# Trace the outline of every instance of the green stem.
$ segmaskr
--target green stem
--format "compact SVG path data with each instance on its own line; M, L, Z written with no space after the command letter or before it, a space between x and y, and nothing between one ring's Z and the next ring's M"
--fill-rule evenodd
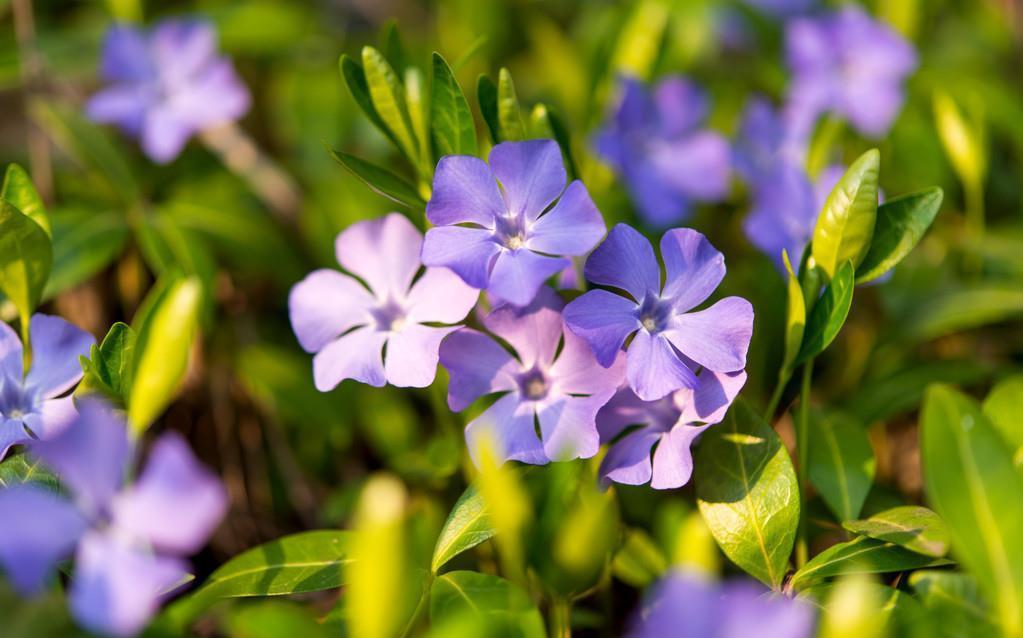
M566 599L556 599L551 603L550 610L550 638L571 638L571 633L570 619L571 613L571 602Z
M790 376L783 370L779 375L778 381L764 413L764 419L770 424L779 405L786 385Z
M407 638L413 635L414 630L419 626L421 620L428 608L427 603L429 599L434 576L431 573L427 578L422 592L416 607L405 628L400 635L400 638Z
M800 518L796 546L796 564L797 570L807 563L808 555L807 523L806 508L806 494L809 436L809 407L813 365L813 358L804 365L801 386L799 411L796 424L797 429L796 436L798 462L797 473L800 501Z

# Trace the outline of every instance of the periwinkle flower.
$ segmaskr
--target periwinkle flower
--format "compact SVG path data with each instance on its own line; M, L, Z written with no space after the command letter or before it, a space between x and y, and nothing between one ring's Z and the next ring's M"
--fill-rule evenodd
M313 365L315 386L322 391L330 391L346 378L374 386L427 387L435 378L440 342L459 326L434 324L453 324L462 321L475 304L480 294L447 268L428 268L416 279L421 267L419 256L423 243L423 236L403 215L392 213L380 219L356 223L338 235L335 247L339 265L360 279L329 269L315 270L294 286L289 294L289 310L292 326L301 346L314 355Z
M47 438L62 430L77 415L71 396L61 396L78 383L83 374L78 358L87 355L95 342L92 336L59 317L37 314L30 319L30 336L32 348L31 367L26 376L23 371L23 349L21 341L13 329L5 323L0 323L0 460L4 457L12 445L25 443L33 438Z
M627 349L627 381L636 395L645 401L654 401L682 388L697 388L697 365L715 372L734 372L744 369L753 325L753 308L747 300L737 297L727 297L701 311L692 311L709 297L722 281L726 271L723 257L701 233L690 229L672 229L662 236L660 247L666 275L662 286L660 266L649 241L631 226L619 223L587 260L584 277L591 282L620 289L625 295L601 289L591 290L569 303L564 312L564 320L570 330L587 341L601 366L610 366L630 335L634 335Z
M606 480L632 485L649 483L653 489L672 489L685 485L692 475L693 461L690 446L705 429L721 421L746 381L746 372L718 373L703 369L698 374L696 388L683 388L656 401L643 401L628 387L622 387L597 415L597 425L602 442L609 443L609 449L600 466L600 474Z
M761 638L810 638L814 628L814 610L808 602L773 593L757 583L747 580L734 580L722 584L710 580L700 573L675 569L657 583L634 619L626 638L661 638L668 635L677 638L744 638L750 636Z
M486 290L496 297L518 306L529 305L545 280L571 265L569 257L586 255L607 232L603 219L583 184L577 180L566 186L566 174L559 146L552 140L498 143L490 152L487 163L473 156L446 156L438 163L434 178L432 196L426 207L427 218L436 226L426 232L421 258L425 265L449 267L470 286Z
M511 459L533 464L543 464L549 461L592 457L599 449L599 439L595 419L597 412L611 397L622 380L623 368L621 357L606 366L598 365L586 343L564 328L561 313L563 303L553 290L543 286L529 306L502 305L483 318L484 327L513 347L514 356L489 335L466 327L451 335L441 344L440 361L450 374L448 404L453 411L461 411L482 395L505 393L466 428L467 447L476 461L481 439L490 438L501 460Z
M803 131L810 131L816 118L822 113L832 112L846 119L863 134L872 137L881 137L888 131L901 108L904 100L904 81L917 67L917 56L912 46L890 27L873 19L860 8L847 3L839 11L816 17L797 18L790 22L786 30L786 54L792 77L788 100Z
M596 151L621 176L642 218L653 226L664 227L689 217L693 202L719 201L727 195L730 177L729 145L723 136L703 127L708 111L708 98L695 84L679 76L664 78L651 91L637 79L625 77L620 80L620 98L614 105L605 125L595 136Z
M84 399L78 417L54 438L31 443L30 451L57 472L73 498L69 500L44 488L26 484L0 490L0 560L15 588L28 595L40 591L59 560L75 553L75 567L69 597L73 615L83 626L95 632L124 636L135 635L156 611L161 599L185 579L189 567L182 557L198 551L221 520L227 508L227 494L215 476L199 464L180 435L165 433L154 443L148 461L137 480L126 487L123 482L133 451L123 419L99 399Z
M86 107L88 116L94 121L113 124L140 140L143 151L156 162L165 163L175 159L192 135L207 128L233 121L243 116L250 107L250 94L237 75L230 60L218 54L216 32L211 24L199 21L165 20L148 32L126 25L116 25L108 31L102 54L101 75L108 86L92 97Z

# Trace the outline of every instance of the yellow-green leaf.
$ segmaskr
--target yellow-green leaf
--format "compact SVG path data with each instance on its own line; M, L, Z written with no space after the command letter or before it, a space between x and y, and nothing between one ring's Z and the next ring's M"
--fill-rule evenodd
M830 193L818 217L813 235L812 254L817 266L830 278L844 261L851 261L854 267L859 265L869 249L874 230L878 204L878 184L880 164L880 154L875 148L865 153L852 164Z
M418 156L419 144L415 134L405 95L405 91L396 73L381 53L372 47L367 46L362 49L363 69L374 109L397 141L401 150L413 164L418 165Z
M21 324L23 338L27 337L30 318L38 304L50 273L52 262L52 248L50 239L45 230L34 221L5 200L0 200L0 290L17 308Z
M526 139L526 133L513 81L510 72L505 68L501 68L499 72L497 91L497 110L501 141L520 141Z
M49 235L51 234L49 219L43 202L31 179L25 170L17 164L10 164L7 169L0 192L0 198L5 199L24 214L33 220Z

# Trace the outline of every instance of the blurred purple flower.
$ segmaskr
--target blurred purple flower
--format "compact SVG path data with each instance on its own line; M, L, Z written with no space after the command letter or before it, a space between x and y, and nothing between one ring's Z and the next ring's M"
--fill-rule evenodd
M448 405L454 412L463 410L479 397L497 392L506 393L465 428L468 447L476 462L481 437L491 436L502 461L509 459L535 464L593 456L599 448L599 437L595 422L596 413L611 397L622 380L624 364L620 357L605 367L598 365L586 343L564 328L561 315L563 303L553 290L544 286L528 307L500 306L483 319L483 326L512 346L515 357L490 336L466 327L448 337L440 347L440 361L450 374ZM534 426L537 421L540 437Z
M814 7L816 0L746 0L746 3L768 14L779 17L789 16L807 11Z
M682 388L697 388L696 366L701 366L713 372L734 372L744 369L753 325L753 308L749 302L739 297L728 297L701 311L689 312L708 298L722 281L726 270L723 257L700 232L689 229L672 229L663 234L660 247L666 273L663 287L660 268L650 242L636 230L624 224L618 224L589 258L585 267L586 280L620 289L626 296L600 289L591 290L569 303L564 312L565 324L575 333L587 341L601 366L611 366L628 337L635 333L627 352L627 377L630 388L644 401L654 401Z
M692 201L718 201L727 195L730 176L728 143L722 135L702 127L708 112L707 96L696 85L679 76L665 78L651 91L637 79L625 77L620 80L620 98L613 107L605 125L595 136L595 149L621 176L643 219L654 227L665 227L689 217Z
M165 20L147 33L128 25L115 25L108 32L103 50L100 73L108 86L92 97L85 108L88 116L96 122L115 124L128 134L141 139L142 150L157 163L167 163L176 157L193 134L209 127L236 120L246 113L250 105L250 94L237 75L230 60L218 54L215 29L211 24L199 21Z
M392 213L380 219L356 223L341 233L336 239L336 256L340 265L360 279L327 268L314 271L293 287L289 296L289 310L292 326L300 344L307 352L316 353L313 362L315 386L321 391L330 391L346 378L374 386L425 387L434 381L441 340L459 327L426 325L435 323L452 324L462 321L478 300L479 293L446 268L427 268L419 278L415 278L421 267L419 256L423 243L423 236L403 215Z
M0 562L18 591L29 594L41 591L57 563L75 550L76 564L69 597L73 615L84 627L99 633L127 636L137 634L158 608L160 600L187 577L188 564L180 558L199 550L221 520L227 508L227 495L216 477L198 463L181 436L167 432L154 443L144 470L132 486L122 486L132 453L124 420L98 399L82 400L78 417L53 439L32 442L30 450L57 473L74 498L70 501L46 489L25 484L0 490L0 516L6 523L0 527Z
M568 257L584 255L594 247L607 230L602 217L582 183L577 180L565 187L567 177L559 146L552 140L498 143L490 152L488 165L476 157L458 155L441 158L434 177L432 197L426 208L427 217L436 227L427 231L422 252L424 265L448 267L474 288L485 289L502 300L521 306L529 305L545 280L569 266Z
M690 445L706 428L721 421L746 381L746 372L719 373L703 370L697 375L698 381L695 389L684 388L656 401L644 402L628 387L622 387L597 415L597 426L602 441L611 444L601 464L600 473L606 480L632 485L650 483L653 489L668 489L681 487L689 481L693 468ZM640 426L619 437L630 426ZM656 449L651 457L651 450L656 445Z
M796 125L804 137L810 133L818 116L826 112L833 112L848 120L862 134L872 137L881 137L888 131L901 108L904 100L903 82L917 67L917 55L912 46L890 27L873 19L860 8L847 3L838 11L818 17L797 18L790 22L786 31L786 54L792 77L788 100Z
M32 349L31 367L27 375L23 375L23 348L19 337L7 324L0 322L0 460L4 457L12 445L25 443L33 438L48 438L62 430L77 415L72 398L60 396L73 387L83 376L78 356L88 356L91 347L95 342L92 336L59 317L37 314L30 320L30 334Z
M674 570L657 583L634 619L626 638L661 638L665 636L676 638L736 638L754 636L761 638L810 638L814 628L814 610L808 602L773 593L753 581L733 581L721 584L709 580L700 573Z

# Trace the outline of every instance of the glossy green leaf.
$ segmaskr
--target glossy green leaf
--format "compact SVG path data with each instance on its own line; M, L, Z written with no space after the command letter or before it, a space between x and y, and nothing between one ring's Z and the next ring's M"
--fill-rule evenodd
M346 83L353 98L366 116L374 125L379 130L400 150L401 144L377 111L374 105L365 71L359 63L350 57L343 54L339 60L339 66L340 72Z
M100 345L92 347L89 359L82 361L85 375L76 392L86 393L95 389L103 391L123 407L126 403L131 382L131 376L137 335L131 327L121 322L117 322L110 329Z
M812 252L816 264L830 279L845 261L851 261L854 267L859 265L868 251L874 232L878 203L878 183L880 163L880 153L875 149L866 152L852 164L829 195L818 217L813 235Z
M921 449L926 491L930 503L947 524L951 532L953 553L975 577L994 605L1001 622L1009 635L1023 634L1023 509L1019 506L1023 491L1023 477L1014 468L1011 450L973 400L946 386L931 386L926 395L922 415Z
M374 191L398 203L418 211L424 210L426 204L414 186L402 178L389 171L342 151L332 150L331 155L335 160L367 185Z
M998 636L1000 632L992 622L991 610L988 601L983 598L976 580L967 574L944 570L922 570L912 573L908 580L917 597L925 608L928 618L927 626L937 635L949 638L956 638L969 635L978 636Z
M654 540L641 529L636 528L627 531L622 546L615 555L612 564L612 570L615 577L633 587L641 589L660 578L668 568L668 561L661 549ZM713 543L709 546L713 549Z
M430 594L430 624L442 626L459 621L460 617L473 617L492 631L500 627L497 635L527 638L540 638L546 635L542 618L538 610L526 591L517 585L497 576L468 571L454 571L439 576L433 583Z
M39 225L47 234L51 233L50 224L43 201L26 171L19 164L10 164L7 169L0 192L0 199L6 200L12 205Z
M799 491L791 459L777 435L744 401L738 400L723 422L705 432L696 456L695 475L699 508L713 536L726 555L742 569L774 588L780 587L786 572L799 518Z
M28 484L56 492L59 488L59 479L39 461L29 456L22 450L11 453L0 462L0 488L7 488L22 484Z
M575 179L578 175L578 169L573 156L571 145L571 141L567 127L559 114L543 103L537 103L530 115L529 133L531 138L545 138L554 139L559 145L566 168L569 179Z
M430 119L436 159L446 155L464 154L475 155L477 151L477 142L475 124L467 100L452 71L443 57L435 51L432 58L433 76L430 107Z
M878 207L877 219L869 249L856 270L856 283L865 283L876 279L892 269L915 247L931 224L940 209L943 198L943 191L936 186L923 191L903 196L886 202Z
M793 575L789 585L796 590L801 590L825 578L846 574L885 573L907 571L929 566L948 564L949 561L922 555L903 548L898 545L866 537L860 537L851 541L834 545L817 555Z
M0 290L17 308L24 332L32 314L38 305L50 273L52 262L52 250L50 238L39 225L5 200L0 202Z
M874 514L867 519L847 521L843 523L843 527L852 533L896 544L918 553L938 558L946 556L951 542L948 528L944 522L936 513L922 506L900 506Z
M272 600L250 605L239 606L231 611L227 623L231 638L289 638L293 637L312 638L329 638L337 636L324 625L317 621L312 610L295 603L278 600Z
M155 302L138 331L128 406L128 420L135 434L143 432L171 401L185 373L194 340L198 331L199 314L202 300L202 288L196 278L184 278L169 284L165 290L158 290L159 300Z
M484 74L477 79L477 98L482 116L488 128L492 142L496 144L506 140L502 139L498 106L498 88L488 76Z
M404 73L403 84L413 135L417 143L417 169L422 176L427 176L433 171L433 162L430 155L429 102L430 97L427 93L423 73L415 67L408 67Z
M510 72L505 68L501 68L499 72L497 90L497 112L501 141L520 141L526 139L526 133L516 92Z
M837 413L814 416L810 432L808 474L810 480L826 504L840 522L854 519L858 516L873 482L876 465L874 454L865 428L853 419Z
M803 342L806 323L806 308L801 285L792 268L789 256L784 249L782 255L787 277L787 295L786 328L784 339L784 354L780 376L786 380L790 377Z
M50 298L85 281L108 266L122 254L130 233L125 217L116 211L99 211L84 209L64 209L51 212L53 259L51 274L43 293L43 299Z
M1023 375L1014 375L999 382L991 391L985 399L982 406L983 411L1008 444L1013 452L1013 460L1017 468L1023 467Z
M840 266L825 289L821 297L813 307L808 318L801 348L796 359L797 364L817 356L827 348L837 336L845 322L851 307L854 289L854 269L851 262L847 261Z
M470 485L454 505L441 531L435 546L431 568L435 572L455 556L484 542L496 534L482 496L474 486Z
M374 109L398 143L399 147L410 161L417 165L419 144L415 135L404 89L400 80L391 66L379 51L369 46L362 48L362 60L365 77Z

